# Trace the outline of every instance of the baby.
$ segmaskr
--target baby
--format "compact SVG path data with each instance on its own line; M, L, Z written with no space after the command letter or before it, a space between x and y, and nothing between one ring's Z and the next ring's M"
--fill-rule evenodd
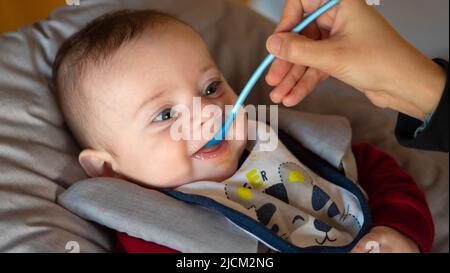
M199 123L192 122L191 131L211 132L198 140L176 140L172 137L170 128L179 117L174 107L181 104L192 110L194 97L201 97L201 106L214 105L224 109L226 105L233 105L237 97L215 64L200 36L188 25L168 15L154 11L121 11L98 18L65 42L58 52L53 69L53 84L61 110L68 126L83 149L79 156L79 163L90 177L116 177L151 188L172 189L197 181L225 181L235 174L246 155L247 137L246 127L236 129L234 133L244 135L244 139L232 138L206 150L204 146L214 135L214 131L204 127L211 126L211 116L202 116ZM372 211L372 230L354 247L353 252L365 252L368 241L380 242L382 252L406 252L429 251L433 237L432 221L423 195L410 178L390 158L371 147L367 145L353 148L358 165L359 182L368 194ZM388 211L405 214L400 221ZM396 207L391 200L408 200ZM245 119L244 111L240 111L237 118ZM388 176L379 175L386 170ZM126 248L127 237L122 244ZM409 201L412 205L404 208Z

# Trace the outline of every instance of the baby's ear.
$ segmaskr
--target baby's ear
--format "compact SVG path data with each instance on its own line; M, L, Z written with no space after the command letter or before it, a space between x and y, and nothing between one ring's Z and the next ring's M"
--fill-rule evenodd
M107 153L94 150L90 149L86 149L81 152L78 159L80 164L88 176L93 177L115 177L116 175L112 168L111 156Z

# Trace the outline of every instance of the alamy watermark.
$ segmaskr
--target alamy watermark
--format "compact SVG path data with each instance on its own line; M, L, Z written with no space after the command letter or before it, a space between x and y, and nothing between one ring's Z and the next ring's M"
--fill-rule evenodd
M81 1L79 0L65 0L66 5L71 6L79 6L81 3Z
M225 105L224 107L214 104L210 104L202 106L201 97L193 97L192 108L185 105L177 105L172 108L174 115L174 121L170 127L170 135L173 140L192 140L196 141L209 140L216 136L217 132L219 132L227 118L232 115L233 105ZM274 151L278 144L278 105L272 105L268 106L264 105L248 105L239 110L233 123L229 130L225 135L224 140L258 140L260 144L258 148L263 151ZM247 120L253 120L259 122L247 122Z
M381 0L366 0L367 5L373 6L377 6L381 5Z
M80 253L80 244L76 241L68 241L65 246L65 251L66 249L67 253Z
M375 241L368 241L365 246L365 251L366 249L367 253L378 253L382 252L380 250L381 246L380 246L379 242Z

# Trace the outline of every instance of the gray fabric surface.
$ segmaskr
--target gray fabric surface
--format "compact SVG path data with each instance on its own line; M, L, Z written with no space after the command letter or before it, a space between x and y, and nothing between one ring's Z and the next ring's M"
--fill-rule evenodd
M16 32L0 35L0 252L65 252L67 241L78 241L82 252L111 251L111 237L102 229L67 211L55 203L56 197L74 182L86 178L77 163L78 148L65 127L48 85L51 71L50 66L59 44L72 33L90 20L105 12L123 8L157 8L178 15L198 29L206 41L225 76L236 91L240 90L266 53L263 43L275 26L244 8L228 4L219 0L169 0L161 1L83 0L79 7L65 7L54 12L49 19L23 28ZM304 111L345 116L350 120L353 130L353 142L369 142L393 155L406 170L410 172L425 192L431 208L436 226L436 239L433 251L448 252L449 216L449 195L448 154L424 152L400 147L392 136L396 115L392 112L375 108L360 94L343 84L330 80L321 85L318 90L297 108ZM410 41L431 56L448 56L448 11L446 14L446 27L442 27L443 10L448 10L448 1L438 0L431 1L381 0L390 19ZM249 103L269 103L267 88L261 81L250 95ZM432 10L439 10L441 15L434 17Z
M330 164L339 169L345 154L351 148L352 134L349 121L341 116L336 116L313 114L281 108L279 114L279 127L297 139L306 147L313 152L329 162Z
M182 202L157 191L143 188L134 184L114 178L98 178L81 181L75 184L58 197L58 202L78 215L114 229L142 239L175 249L184 253L200 252L213 253L253 253L257 251L258 241L238 228L219 213L203 207Z

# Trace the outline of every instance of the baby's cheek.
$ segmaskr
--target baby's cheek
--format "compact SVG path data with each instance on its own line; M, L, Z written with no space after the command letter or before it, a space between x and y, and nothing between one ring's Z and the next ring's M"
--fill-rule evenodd
M228 105L234 105L237 100L238 96L236 94L231 88L232 87L228 87L225 93L224 103Z
M169 150L163 155L151 160L147 160L148 164L141 166L142 179L145 179L145 183L149 184L149 185L161 188L168 188L177 186L185 183L190 182L191 176L191 170L190 161L186 159L185 155L177 153L173 150L171 151Z

